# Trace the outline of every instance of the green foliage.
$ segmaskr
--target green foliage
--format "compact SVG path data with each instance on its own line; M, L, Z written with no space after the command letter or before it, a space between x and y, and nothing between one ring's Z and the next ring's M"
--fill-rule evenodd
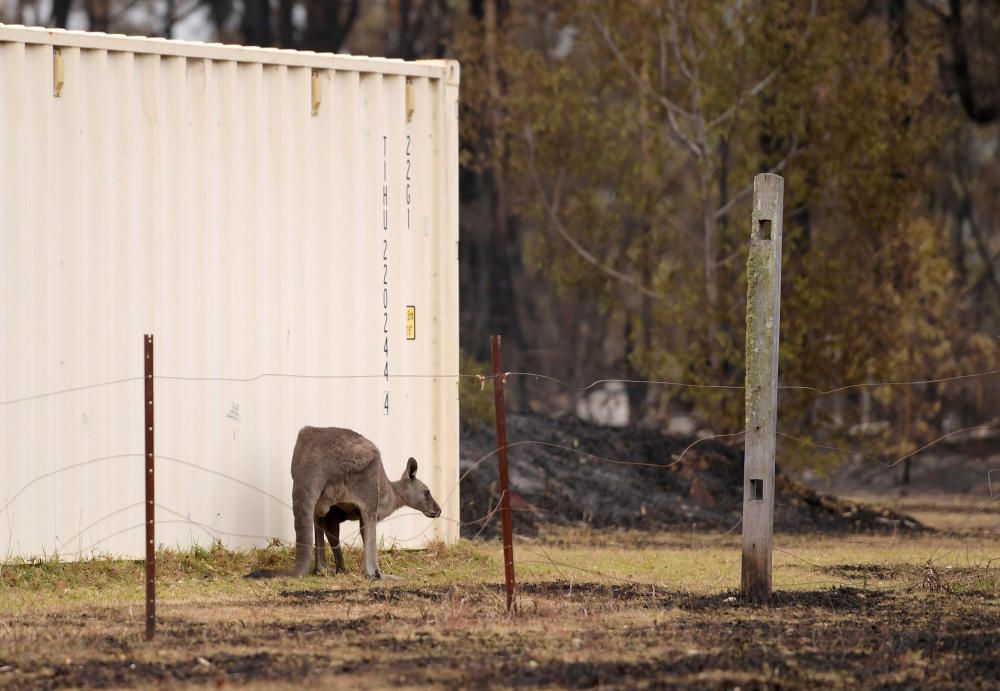
M906 45L897 43L884 13L859 13L848 3L682 1L669 3L596 0L586 2L514 3L496 59L504 79L503 99L498 102L480 87L485 56L475 28L457 45L468 77L466 131L480 131L499 121L503 136L478 153L483 166L498 155L510 166L513 202L521 221L524 261L565 299L595 304L610 326L631 323L628 361L646 377L718 385L742 386L750 183L757 172L775 169L786 177L780 368L782 381L823 389L869 380L895 380L952 374L956 365L956 290L939 221L922 202L935 182L930 162L950 121L935 78L940 47L931 13L910 13ZM813 431L818 425L840 435L861 416L854 391L846 409L834 413L829 399L803 389L781 394L783 428ZM737 431L743 426L743 396L737 389L691 389L662 393L704 415L718 431ZM940 410L901 398L902 390L878 392L876 412L907 421L897 450L912 448L940 419Z
M489 363L480 362L463 351L460 351L460 371L459 390L460 422L463 429L467 431L475 431L491 425L494 419L494 407L492 395L492 379L485 379L492 374ZM471 375L483 375L482 381Z

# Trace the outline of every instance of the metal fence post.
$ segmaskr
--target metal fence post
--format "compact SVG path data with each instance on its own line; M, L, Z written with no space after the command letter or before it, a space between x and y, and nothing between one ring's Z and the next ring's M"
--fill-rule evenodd
M515 611L514 600L515 581L510 502L505 414L504 387L504 377L502 366L501 344L502 340L500 335L492 335L491 346L498 460L501 515L503 534L503 548L508 611Z
M773 174L758 174L754 180L750 251L747 264L747 311L745 397L746 413L741 591L744 601L767 604L771 596L774 479L780 308L782 217L784 178Z
M148 641L155 636L155 542L154 463L155 459L154 442L154 391L153 368L153 335L148 334L144 336L145 390L144 400L145 434L145 524L146 552L145 567L146 589L146 621L145 636Z

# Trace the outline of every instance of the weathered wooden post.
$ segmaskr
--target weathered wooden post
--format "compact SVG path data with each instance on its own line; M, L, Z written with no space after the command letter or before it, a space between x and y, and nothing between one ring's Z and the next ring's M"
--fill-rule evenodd
M746 414L741 593L745 602L766 603L770 600L771 590L774 483L780 307L782 218L784 179L776 174L758 174L754 180L750 249L747 264L747 322L745 368L745 398Z

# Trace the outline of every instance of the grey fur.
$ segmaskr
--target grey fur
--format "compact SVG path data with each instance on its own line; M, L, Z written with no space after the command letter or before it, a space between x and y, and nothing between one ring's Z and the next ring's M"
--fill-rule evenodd
M364 551L364 572L370 579L382 578L377 559L376 523L403 506L413 508L432 518L439 516L442 511L425 484L416 478L417 462L411 457L401 479L393 483L386 475L378 449L369 439L349 429L305 427L299 431L291 462L293 510L296 536L295 566L289 571L256 570L247 577L301 577L308 573L313 557L315 535L315 566L317 571L325 571L324 534L329 540L333 551L336 573L346 572L339 536L340 523L347 520L360 520Z

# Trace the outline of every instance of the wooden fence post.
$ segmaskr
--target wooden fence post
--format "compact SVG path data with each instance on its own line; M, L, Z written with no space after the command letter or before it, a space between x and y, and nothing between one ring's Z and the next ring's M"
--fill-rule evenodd
M741 593L746 602L767 603L771 596L773 515L780 307L782 219L784 179L776 174L758 174L754 180L750 251L747 264L747 322L745 368L745 398L746 412Z

